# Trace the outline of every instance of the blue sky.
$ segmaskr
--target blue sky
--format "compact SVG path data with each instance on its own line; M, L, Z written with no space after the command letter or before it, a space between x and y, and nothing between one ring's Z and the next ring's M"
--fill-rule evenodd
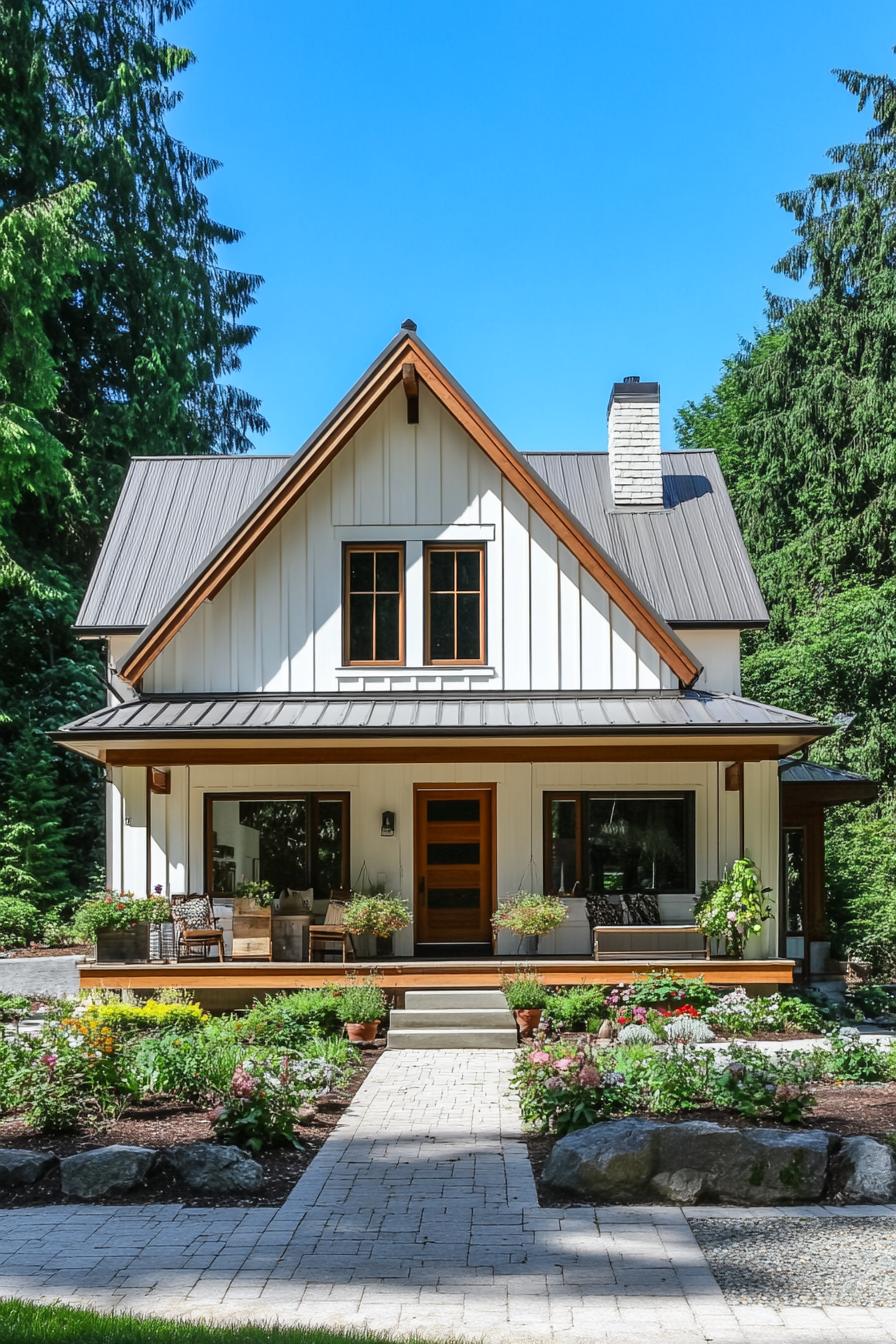
M790 243L790 219L774 201L777 191L803 185L829 146L862 133L853 101L828 73L834 65L892 71L896 26L892 4L834 0L618 4L438 1L428 4L295 0L196 0L195 9L169 33L196 53L172 127L190 146L223 161L208 187L214 214L246 232L226 261L266 277L253 315L261 330L245 358L241 383L261 397L272 431L258 443L263 452L289 452L302 441L409 315L423 337L521 451L605 448L605 409L611 381L632 373L662 382L664 445L672 447L674 411L712 388L722 360L762 319L764 289L783 285L770 268Z

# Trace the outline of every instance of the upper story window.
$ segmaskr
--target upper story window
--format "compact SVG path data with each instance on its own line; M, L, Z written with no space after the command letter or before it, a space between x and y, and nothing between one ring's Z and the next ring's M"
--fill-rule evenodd
M345 547L344 562L344 664L397 665L404 663L404 548L400 545L353 545Z
M485 662L484 546L457 547L439 544L425 547L425 662L433 664L480 664Z

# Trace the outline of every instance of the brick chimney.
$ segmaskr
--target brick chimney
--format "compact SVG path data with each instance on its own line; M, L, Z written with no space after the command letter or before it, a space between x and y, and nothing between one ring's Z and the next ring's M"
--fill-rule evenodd
M655 382L641 382L637 376L630 376L613 386L608 408L608 444L611 480L614 502L616 506L662 507L663 493L660 448L659 384Z

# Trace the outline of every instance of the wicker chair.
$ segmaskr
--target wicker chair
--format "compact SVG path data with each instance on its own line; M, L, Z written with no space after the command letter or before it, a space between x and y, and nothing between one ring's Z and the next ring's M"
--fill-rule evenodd
M176 960L206 959L210 949L216 949L219 961L224 962L224 935L214 914L212 897L206 894L191 893L171 896L171 915L175 930ZM185 913L178 909L188 902L204 902L204 911L201 915L201 925L188 921Z
M314 952L316 948L320 948L323 954L322 959L326 959L327 945L336 945L341 948L342 962L356 959L352 934L344 927L344 912L351 895L350 891L334 889L331 893L323 924L308 926L308 962L315 960Z

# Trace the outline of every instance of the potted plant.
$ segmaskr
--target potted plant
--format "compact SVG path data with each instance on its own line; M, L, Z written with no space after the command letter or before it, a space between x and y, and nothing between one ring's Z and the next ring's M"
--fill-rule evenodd
M508 929L519 937L518 954L522 956L537 955L538 937L556 929L566 920L568 912L565 904L559 897L532 892L520 891L500 902L491 919L495 930Z
M242 881L236 889L235 897L233 905L234 913L242 913L251 914L263 909L271 909L277 896L273 887L268 881Z
M95 944L97 962L109 962L149 961L150 925L170 920L170 907L167 899L155 895L138 898L133 893L108 890L101 895L89 898L77 909L73 921L73 929L78 940Z
M372 935L376 938L378 958L391 956L393 934L410 924L410 915L402 899L393 892L389 892L365 894L361 892L354 892L344 911L344 925L352 935Z
M539 976L533 972L520 971L513 975L502 977L502 989L508 1004L514 1015L521 1037L531 1037L539 1025L542 1013L548 1002L548 991Z
M367 981L349 981L337 994L336 1012L345 1027L349 1041L358 1044L371 1044L375 1039L378 1027L388 1010L385 995L377 982L372 978Z
M695 911L695 921L707 937L724 941L727 957L743 959L747 935L761 933L762 923L772 917L772 910L766 898L771 888L762 886L759 870L750 858L740 858L724 871L721 882L704 882Z

